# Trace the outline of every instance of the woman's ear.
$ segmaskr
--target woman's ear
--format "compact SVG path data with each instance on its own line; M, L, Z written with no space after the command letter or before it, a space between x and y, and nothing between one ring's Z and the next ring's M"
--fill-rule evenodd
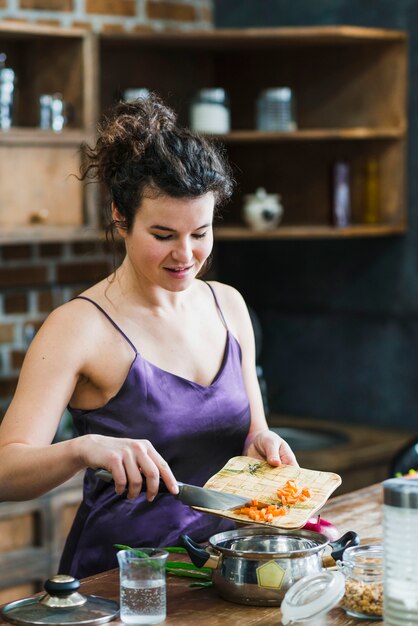
M111 206L112 220L114 225L118 233L121 237L126 238L127 232L125 225L126 221L120 213L116 206L113 200Z

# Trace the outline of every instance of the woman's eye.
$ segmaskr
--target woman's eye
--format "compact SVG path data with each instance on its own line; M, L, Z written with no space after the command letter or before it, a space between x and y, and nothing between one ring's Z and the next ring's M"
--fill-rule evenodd
M193 234L192 237L196 239L201 239L205 237L207 233L205 232L203 233L197 234Z
M156 240L161 241L165 241L171 239L172 235L168 235L162 236L164 235L153 234L153 236Z

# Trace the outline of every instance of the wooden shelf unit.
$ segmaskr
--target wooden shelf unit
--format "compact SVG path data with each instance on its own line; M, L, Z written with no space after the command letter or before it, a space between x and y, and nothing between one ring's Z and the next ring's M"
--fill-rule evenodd
M357 237L399 235L407 229L405 190L407 123L407 35L401 31L342 26L252 29L221 29L200 32L110 33L95 35L80 30L2 22L0 28L7 64L15 70L19 80L17 127L0 133L0 155L7 164L0 173L0 228L3 232L2 243L12 240L17 229L29 227L29 218L45 207L50 211L44 230L37 228L38 238L50 238L55 226L84 237L85 228L99 233L101 207L95 185L81 185L71 173L77 174L82 156L78 149L82 140L93 141L95 124L127 88L146 87L160 94L177 112L181 123L188 126L190 101L201 87L224 86L231 101L231 132L215 138L225 144L238 186L221 225L216 228L218 239ZM256 98L264 88L290 85L296 96L298 130L290 133L268 133L255 130ZM260 187L281 195L285 213L278 229L261 234L247 229L241 218L243 197ZM334 162L343 159L350 163L352 210L352 227L338 230L331 226L331 173ZM37 127L39 94L59 91L74 107L73 121L63 132L41 131ZM372 226L363 223L364 174L368 158L376 159L379 166L381 201L379 223Z
M198 33L166 33L135 35L103 34L99 40L100 76L100 110L106 111L125 89L132 87L146 87L159 93L178 113L180 122L189 124L189 103L200 88L218 86L225 88L231 100L231 133L215 137L226 145L238 185L233 200L216 232L219 239L227 239L385 236L403 233L406 229L405 184L405 151L407 132L406 98L407 90L407 43L405 32L352 27L304 27L298 28L220 30ZM264 88L289 85L296 94L298 130L290 133L268 133L255 130L255 108L258 95ZM284 207L284 218L278 229L261 234L250 231L241 219L243 196L262 186L270 193L280 193ZM344 159L349 162L351 172L352 226L346 230L331 227L331 175L333 162ZM381 199L379 224L371 226L363 223L363 198L366 163L369 158L376 158L379 164Z
M12 241L6 234L29 226L32 222L45 221L47 234L51 226L80 228L86 224L96 226L95 200L93 190L87 189L77 180L82 157L80 150L81 143L94 137L93 131L97 116L96 85L94 75L96 60L94 35L81 29L69 29L4 21L0 22L1 50L7 55L6 66L12 68L16 74L15 97L12 129L0 131L0 240ZM68 123L62 132L39 129L40 106L39 99L42 94L53 94L60 93L68 106Z

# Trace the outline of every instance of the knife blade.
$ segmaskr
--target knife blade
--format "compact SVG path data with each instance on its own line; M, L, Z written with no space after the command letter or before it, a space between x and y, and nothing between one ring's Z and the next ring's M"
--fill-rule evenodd
M249 502L251 498L204 488L180 482L177 482L179 493L175 495L169 492L164 482L160 480L158 493L168 493L188 506L217 510L227 510L242 506ZM95 475L106 482L113 482L113 475L108 471L104 469L99 469L95 471ZM144 477L141 491L146 491L146 480Z

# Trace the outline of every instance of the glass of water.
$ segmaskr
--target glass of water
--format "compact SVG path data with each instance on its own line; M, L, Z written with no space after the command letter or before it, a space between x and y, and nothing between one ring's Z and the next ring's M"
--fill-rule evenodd
M166 617L166 586L165 563L169 552L154 548L139 548L141 549L122 550L117 553L120 573L120 619L127 624L138 624L147 625L158 624L164 621Z

